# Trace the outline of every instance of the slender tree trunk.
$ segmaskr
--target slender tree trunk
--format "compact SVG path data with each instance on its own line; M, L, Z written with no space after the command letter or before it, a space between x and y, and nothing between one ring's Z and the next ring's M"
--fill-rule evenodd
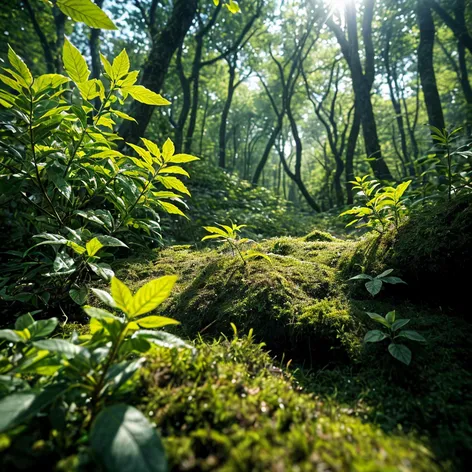
M354 180L354 159L358 138L360 132L361 122L360 112L359 112L356 104L355 108L353 121L350 132L348 137L346 149L346 163L345 168L346 184L346 188L347 204L353 204L354 201L353 196L352 184L349 182Z
M393 180L392 176L388 167L382 156L380 141L378 135L376 122L370 94L375 72L373 68L375 59L371 36L372 36L371 25L375 0L365 0L365 6L363 28L366 58L365 73L363 73L359 52L359 46L357 28L357 18L355 6L352 0L350 0L346 8L346 19L348 34L348 38L350 49L350 65L353 85L361 117L363 134L367 157L371 159L370 163L375 176L380 179Z
M252 181L252 185L258 185L259 180L262 174L264 168L270 155L272 149L282 128L283 120L283 116L279 116L277 119L277 122L270 135L260 160L259 161L253 176Z
M438 4L436 0L417 0L425 5L423 7L433 8L435 12L439 15L444 22L452 31L458 40L472 53L472 37L469 33L467 29L466 23L464 17L464 21L457 21L457 16L455 20Z
M199 148L200 150L199 155L202 156L203 154L203 141L206 125L206 121L208 112L209 104L209 96L207 93L206 97L205 102L204 112L202 120L201 130L200 137L200 143Z
M54 6L53 11L56 33L56 37L55 50L56 52L55 57L55 61L56 65L55 68L57 73L62 73L63 69L62 52L63 48L65 33L66 16L60 11L58 7Z
M182 104L175 130L175 145L177 152L182 152L183 148L183 139L184 127L190 110L191 102L190 80L186 77L182 61L182 49L183 45L182 44L177 53L176 67L182 90Z
M100 76L101 67L100 56L100 29L91 28L90 32L89 41L89 47L91 58L91 78L96 78L97 80ZM104 0L95 0L95 4L100 8L103 6Z
M434 68L433 53L435 37L435 27L433 17L427 0L418 0L416 12L418 25L420 32L420 40L418 48L418 69L428 116L429 124L443 130L445 127L445 122L436 80Z
M192 143L197 120L199 97L200 73L200 64L202 59L203 47L203 36L199 35L196 38L196 50L192 70L192 94L189 124L188 125L185 140L185 152L190 154L192 147Z
M295 143L295 148L296 152L295 157L295 171L293 174L287 165L286 167L284 158L282 162L287 173L297 186L311 208L316 212L320 212L321 210L319 206L315 201L304 184L301 176L302 154L302 142L300 138L297 125L291 109L291 99L289 98L286 111ZM282 151L281 160L284 153Z
M161 91L167 72L168 68L174 53L181 45L191 25L197 11L198 0L174 0L172 12L165 26L157 32L153 38L151 50L145 65L142 71L141 80L142 85L157 93ZM136 142L144 133L151 119L155 107L146 105L138 102L133 102L130 111L130 115L136 119L137 123L130 121L124 121L120 128L120 135L127 141Z
M460 81L467 107L466 114L466 132L469 137L472 133L472 88L469 81L467 58L467 51L464 43L459 40L458 43L458 57L460 76ZM465 19L465 9L466 5L464 0L455 0L454 11L456 21L462 30L467 30Z
M218 158L219 167L224 168L226 167L226 137L227 123L235 88L236 58L232 58L228 61L229 63L229 78L227 95L222 114L220 123L219 132L219 160Z
M402 161L407 163L408 172L410 176L414 176L414 169L408 149L405 129L400 101L397 99L398 83L396 75L395 66L392 68L390 64L390 45L392 34L392 27L391 23L388 27L385 47L384 50L384 62L387 74L387 80L391 102L394 109L397 126L399 131L402 155Z
M28 0L21 0L31 20L34 29L39 39L43 52L46 63L46 68L48 73L55 73L55 61L53 52L50 44L46 36L42 30L37 20L34 10Z

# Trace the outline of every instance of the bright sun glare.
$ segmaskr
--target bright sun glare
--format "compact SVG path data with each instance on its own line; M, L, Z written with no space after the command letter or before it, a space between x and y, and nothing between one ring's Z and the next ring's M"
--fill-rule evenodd
M327 0L332 10L337 12L339 13L343 12L346 5L350 0Z

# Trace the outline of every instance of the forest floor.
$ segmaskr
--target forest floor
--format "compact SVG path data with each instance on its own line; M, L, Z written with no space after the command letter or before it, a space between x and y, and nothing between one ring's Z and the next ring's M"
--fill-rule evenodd
M158 311L181 321L175 333L195 341L196 350L171 351L156 348L141 375L141 384L134 401L155 423L164 439L172 471L329 471L333 470L404 471L469 470L472 446L472 376L469 369L472 347L472 326L460 316L453 315L438 307L411 300L407 289L399 285L385 287L374 300L364 288L362 281L348 281L349 277L362 271L349 265L362 241L339 239L315 230L308 238L281 237L263 240L257 248L272 260L256 259L245 264L222 245L214 249L208 247L176 246L146 254L120 264L117 276L135 289L154 277L178 273L179 280L173 294ZM365 312L384 314L395 309L398 318L409 318L411 327L426 338L427 343L412 343L413 358L409 367L390 357L385 343L364 345L363 338L368 329L377 328Z

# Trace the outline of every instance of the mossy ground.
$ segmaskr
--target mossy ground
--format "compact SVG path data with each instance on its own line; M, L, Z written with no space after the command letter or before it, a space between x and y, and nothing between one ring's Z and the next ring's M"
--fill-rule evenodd
M175 332L195 342L195 350L168 350L156 348L148 356L148 362L133 381L136 388L128 400L147 414L163 437L172 471L266 471L275 472L308 471L468 471L472 462L472 372L472 324L462 317L451 316L446 308L413 294L409 285L387 285L375 299L368 294L362 281L348 281L350 276L363 272L375 274L399 261L391 256L412 230L403 228L394 238L392 233L374 241L371 235L360 240L340 239L317 229L304 237L279 237L260 241L254 248L270 256L270 262L260 257L244 263L224 245L174 246L144 254L115 268L119 277L134 290L151 279L168 274L180 275L171 297L156 311L181 321ZM389 356L386 343L365 345L362 341L367 330L378 328L365 312L385 313L395 309L399 318L411 319L409 326L423 335L428 342L408 345L414 353L411 365L406 366ZM20 454L23 463L38 464L58 461L37 437L28 437L29 452ZM57 470L84 470L75 451L57 465ZM62 326L63 335L87 328L79 323ZM402 275L410 285L410 273L400 265L392 265L396 275ZM458 236L464 223L456 211L457 224L451 234ZM373 244L383 248L375 257L365 249ZM463 242L455 246L463 257L469 257ZM413 260L420 264L426 253L418 252ZM438 231L443 241L448 232Z
M331 395L314 395L302 386L286 368L280 368L262 347L245 338L230 341L222 340L209 344L197 343L197 353L183 352L155 351L142 375L142 396L139 401L140 406L155 423L163 436L171 467L174 471L311 471L315 470L410 471L436 471L448 469L447 463L439 465L435 460L426 438L399 430L384 431L374 423L363 421L363 412L346 407Z
M347 282L346 262L357 255L360 242L338 239L309 241L305 238L282 237L262 241L257 249L270 255L272 264L263 259L250 261L245 265L225 248L196 248L181 246L166 249L120 267L119 276L136 289L148 279L176 272L181 277L174 293L160 311L180 320L179 334L192 339L199 338L196 358L190 353L155 353L145 372L139 405L152 416L164 436L173 470L376 470L468 470L472 447L472 429L468 423L472 413L472 377L468 368L472 350L472 329L469 323L431 307L396 295L401 286L389 286L374 301L359 283ZM399 317L411 319L410 326L427 338L426 345L410 345L414 359L408 368L388 355L386 343L364 346L361 340L368 329L377 328L364 312L371 311L383 314L395 308ZM223 332L228 340L233 337L232 322L242 334L253 330L254 344L245 341L215 341Z

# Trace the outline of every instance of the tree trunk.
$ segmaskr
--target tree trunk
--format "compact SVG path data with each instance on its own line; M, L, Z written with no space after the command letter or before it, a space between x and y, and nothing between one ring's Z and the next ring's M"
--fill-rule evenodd
M370 94L375 72L373 68L375 59L371 36L371 25L375 0L366 0L365 5L363 28L366 58L365 61L365 73L363 73L359 52L359 46L357 28L357 18L355 6L352 0L346 4L346 18L350 55L350 66L354 91L359 108L361 119L366 153L375 176L380 179L393 180L390 170L382 157L381 148Z
M277 122L270 135L260 160L259 161L255 171L252 179L252 183L254 186L258 185L259 180L262 174L264 168L270 155L272 149L282 128L283 120L283 116L279 116L277 119Z
M451 29L458 41L460 41L472 54L472 37L469 33L466 25L465 18L462 18L463 21L458 21L458 18L454 19L434 0L418 0L418 7L421 2L425 8L433 8L435 12L439 15L446 25Z
M445 128L445 122L436 80L434 68L433 53L435 37L435 27L433 17L427 0L418 0L416 12L417 20L420 32L420 40L418 48L418 67L423 93L428 115L429 125L434 126L442 130Z
M222 114L220 123L219 132L219 154L218 165L222 168L226 168L226 138L227 122L235 89L236 56L228 61L229 65L229 78L227 95Z
M161 91L167 72L168 68L174 53L181 45L191 25L197 11L198 0L175 0L172 12L167 23L153 38L151 50L142 72L141 83L144 86L157 93ZM151 119L153 111L155 107L143 104L139 102L133 102L130 111L130 115L136 119L137 123L130 121L125 121L120 127L120 135L127 141L136 142L144 133Z
M190 110L191 102L190 80L185 75L182 62L182 44L177 53L176 67L182 89L182 104L175 130L175 146L177 152L182 152L183 148L183 139L184 127Z
M353 123L348 137L346 149L346 163L345 168L346 184L346 188L347 204L353 204L354 201L353 196L352 184L349 182L354 180L354 157L361 124L361 118L356 104L354 114Z

